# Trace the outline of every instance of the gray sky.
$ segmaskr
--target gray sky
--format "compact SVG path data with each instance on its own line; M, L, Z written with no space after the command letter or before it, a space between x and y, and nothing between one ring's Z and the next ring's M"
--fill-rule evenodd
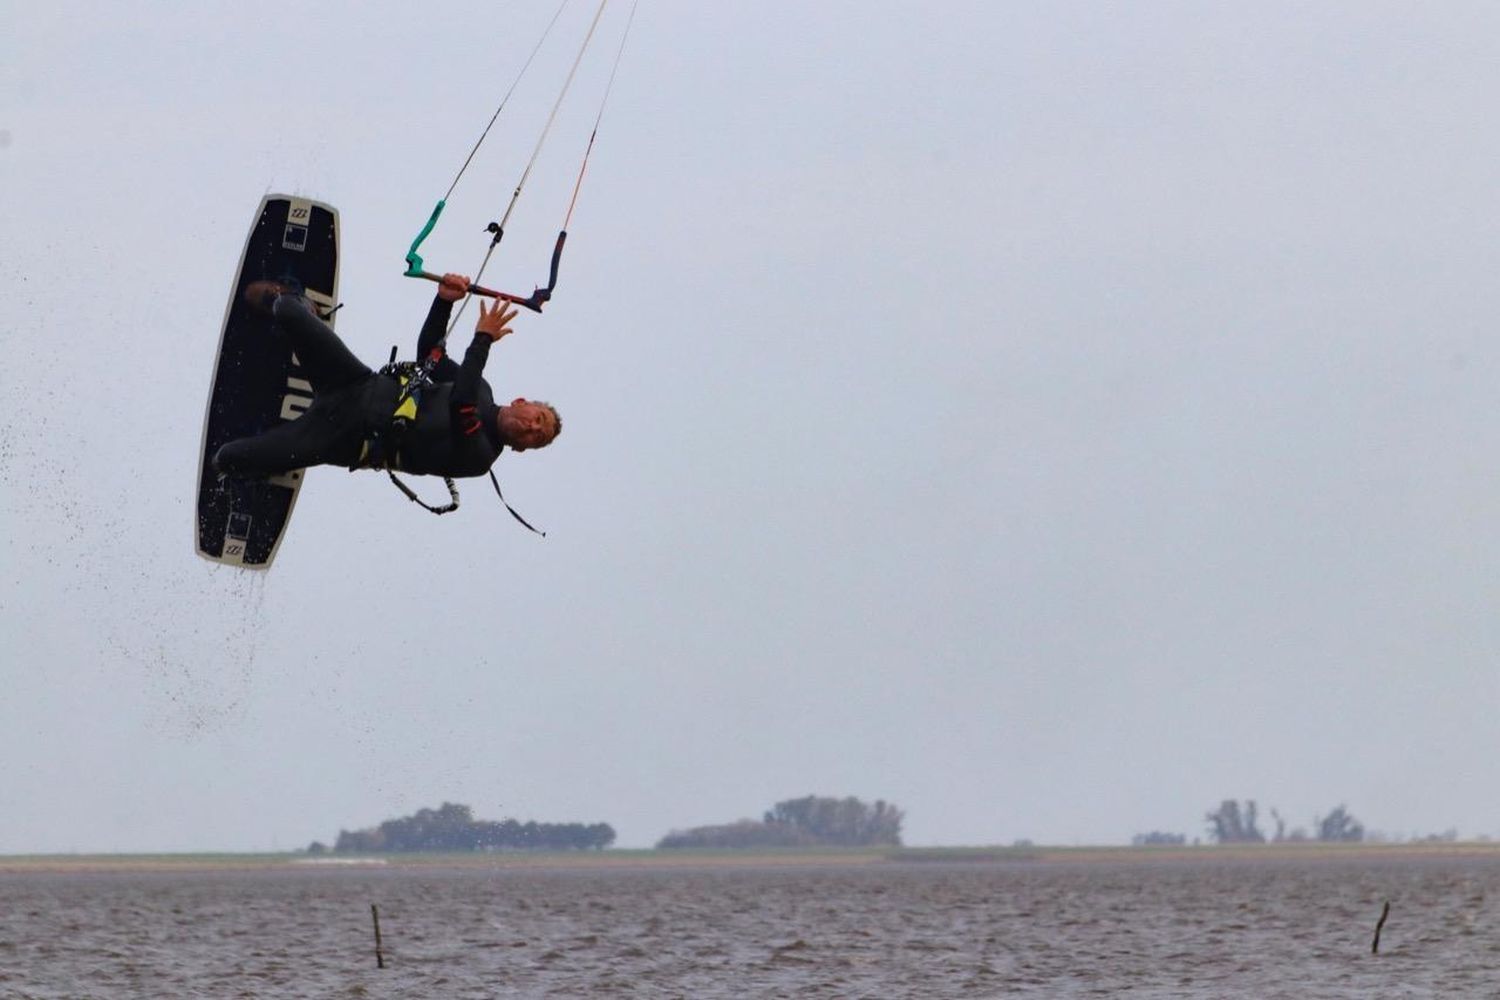
M367 361L411 346L433 288L401 277L402 257L553 11L550 2L446 3L447 23L406 3L271 4L0 3L0 318L8 428L0 436L1 852L290 848L450 799L486 816L612 822L623 846L649 845L671 828L731 820L805 793L884 797L906 808L909 843L1118 842L1149 828L1201 834L1203 813L1224 797L1256 798L1301 826L1341 802L1374 830L1500 835L1500 346L1495 339L1500 8L1488 3L642 3L575 217L555 303L523 319L489 364L497 393L552 399L567 425L555 448L500 461L507 496L550 537L532 538L474 481L458 514L434 520L373 473L313 472L272 572L260 576L199 561L189 540L202 413L225 303L252 213L267 190L319 198L342 212L341 332ZM525 161L591 8L576 0L423 250L434 268L472 272ZM628 6L614 2L487 278L522 291L541 278Z

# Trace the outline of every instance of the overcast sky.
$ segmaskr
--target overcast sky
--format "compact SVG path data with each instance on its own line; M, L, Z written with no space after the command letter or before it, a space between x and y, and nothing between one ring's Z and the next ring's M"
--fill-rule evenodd
M909 844L1113 843L1151 828L1202 835L1204 813L1225 797L1254 798L1303 827L1341 802L1375 831L1500 833L1500 340L1497 335L1500 8L1491 3L642 2L573 222L557 295L544 316L523 315L487 370L498 394L553 400L567 425L556 446L497 464L509 500L550 535L529 536L475 480L459 513L435 520L374 473L312 472L273 569L262 575L200 561L190 537L202 415L223 314L252 214L267 191L317 198L341 211L340 331L368 362L411 346L434 288L401 277L402 257L555 9L551 0L479 3L184 4L0 1L0 327L5 428L0 434L0 852L289 849L444 801L469 803L480 817L611 822L622 846L647 846L673 828L734 820L804 793L884 798L906 808ZM593 9L574 0L423 250L436 271L476 268ZM487 277L522 292L541 278L629 6L614 0Z

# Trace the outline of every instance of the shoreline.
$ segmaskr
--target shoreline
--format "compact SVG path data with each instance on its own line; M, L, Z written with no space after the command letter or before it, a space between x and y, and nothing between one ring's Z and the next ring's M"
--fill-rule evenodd
M461 869L524 871L724 868L849 867L885 864L1178 864L1280 862L1339 862L1397 860L1463 860L1500 861L1500 842L1474 842L1355 844L1302 843L1181 846L1104 846L948 847L703 850L623 849L581 852L521 852L359 855L287 853L32 854L0 856L0 876L22 874L251 872L305 871L358 872Z

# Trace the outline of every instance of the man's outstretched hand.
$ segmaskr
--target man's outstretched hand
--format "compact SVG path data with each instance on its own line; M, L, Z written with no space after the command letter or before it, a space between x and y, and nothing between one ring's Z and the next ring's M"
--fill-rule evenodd
M508 324L514 319L518 312L517 306L499 299L491 303L480 302L480 315L476 324L476 332L489 336L493 343L513 332Z
M464 297L468 292L470 280L467 276L449 273L444 275L439 285L437 293L438 297L449 302L455 302Z

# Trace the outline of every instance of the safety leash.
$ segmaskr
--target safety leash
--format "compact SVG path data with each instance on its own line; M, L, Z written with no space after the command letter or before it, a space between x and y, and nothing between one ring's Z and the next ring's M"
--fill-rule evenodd
M532 525L513 508L503 496L492 467L489 471L489 476L499 499L514 519L529 530L542 537L546 537L546 532L538 529Z
M444 477L443 481L449 493L450 501L447 505L435 507L425 502L399 478L391 468L387 465L386 470L390 479L412 502L416 503L424 509L436 515L440 515L457 510L460 504L459 494L452 479Z

